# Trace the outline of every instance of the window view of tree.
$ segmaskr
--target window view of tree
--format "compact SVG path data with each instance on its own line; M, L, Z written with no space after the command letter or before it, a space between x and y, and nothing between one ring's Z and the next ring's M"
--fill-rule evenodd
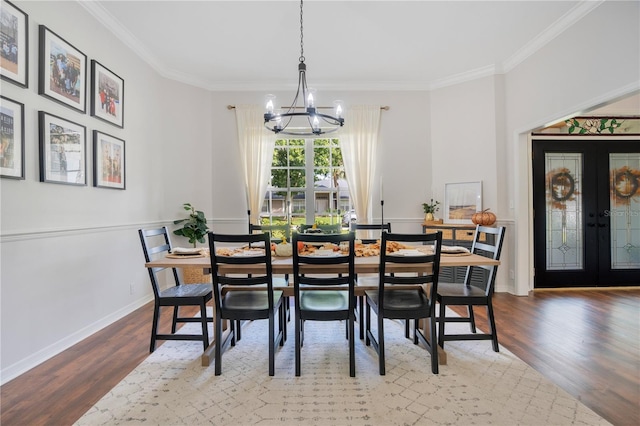
M271 180L266 194L262 212L262 223L284 223L291 221L292 226L308 224L325 225L341 225L342 216L351 209L348 187L345 177L342 154L338 139L282 139L276 141L272 163Z

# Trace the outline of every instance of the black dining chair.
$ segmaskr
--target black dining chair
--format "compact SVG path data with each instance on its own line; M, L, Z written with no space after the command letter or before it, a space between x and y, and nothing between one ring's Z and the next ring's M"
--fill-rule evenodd
M212 285L204 283L196 284L183 284L180 279L176 268L154 267L148 267L148 271L154 296L154 309L150 347L150 352L154 352L157 340L191 340L202 341L205 350L209 344L207 323L213 321L213 317L207 317L206 308L207 302L212 299ZM139 235L144 255L145 262L150 262L154 257L165 256L171 252L172 248L167 227L155 228L157 229L138 230ZM160 307L173 307L173 314L171 330L170 334L158 334ZM201 322L202 334L182 334L176 333L177 323L188 323L191 322ZM200 306L200 317L181 317L179 311L180 306ZM168 288L162 289L159 277L159 273L170 268L174 284ZM171 282L171 276L167 279Z
M349 226L350 230L355 232L357 240L360 240L362 244L373 244L380 240L381 232L391 232L391 223L369 224L351 222ZM378 274L358 274L356 277L356 286L377 286L378 282ZM360 339L364 339L364 323L365 297L363 295L358 298L358 318L360 335ZM359 231L367 231L367 238L359 238ZM378 238L371 238L371 231L376 231ZM406 334L408 337L409 331L408 322L407 321Z
M498 339L492 302L498 265L475 265L467 267L464 281L460 283L440 283L438 287L437 300L440 305L438 321L439 325L439 331L438 344L444 348L444 341L465 340L492 340L493 348L495 352L499 351ZM477 225L472 245L471 252L495 260L499 260L505 233L505 227L489 227ZM489 330L488 334L477 334L473 306L485 306L487 310L487 315ZM446 334L444 325L448 322L469 322L472 333L464 334ZM467 306L467 317L446 317L446 306L458 305Z
M366 290L366 332L365 345L372 345L378 354L380 375L385 375L384 319L414 320L414 344L423 343L431 355L431 367L434 374L438 374L438 360L436 326L436 312L435 303L437 291L441 249L442 233L438 232L428 234L404 234L382 233L379 273L379 285L377 290ZM409 253L391 252L391 247L397 243L412 246L413 244L434 246L429 252L420 246L421 251L413 250ZM405 274L392 274L394 264L416 267L415 273ZM371 310L377 315L377 336L371 331ZM426 319L429 332L427 337L420 330L419 319Z
M355 297L354 293L355 279L355 240L353 232L342 234L293 234L293 262L295 315L295 376L301 376L301 351L304 341L304 322L309 320L316 321L346 321L347 331L347 337L349 344L349 369L351 378L356 375L354 326L355 318ZM331 245L338 247L348 245L347 254L340 251L333 251L319 255L309 254L301 254L297 248L299 243L316 246Z
M222 371L222 355L230 346L235 346L241 321L249 321L265 319L269 321L268 351L269 355L269 376L275 375L275 347L284 343L286 323L283 305L283 291L273 289L271 251L269 250L270 238L268 233L258 234L234 235L215 234L209 231L208 235L213 283L215 310L214 334L215 342L215 375L220 375ZM227 274L220 270L226 266L245 268L251 272ZM223 336L222 320L229 320L229 332ZM252 246L258 249L243 250ZM241 285L242 289L233 289Z

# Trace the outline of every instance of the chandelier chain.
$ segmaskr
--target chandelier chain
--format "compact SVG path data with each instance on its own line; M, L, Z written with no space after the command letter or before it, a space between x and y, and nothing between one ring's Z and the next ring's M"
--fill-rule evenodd
M301 54L299 60L300 62L304 62L305 58L304 56L303 39L303 1L301 0L300 5L300 48Z

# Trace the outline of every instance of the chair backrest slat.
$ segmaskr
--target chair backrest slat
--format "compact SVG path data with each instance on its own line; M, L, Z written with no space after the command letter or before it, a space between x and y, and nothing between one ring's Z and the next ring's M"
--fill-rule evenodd
M384 310L384 293L385 287L401 284L406 285L420 285L429 284L427 296L434 302L436 296L440 263L442 239L442 231L433 233L417 234L401 234L384 232L381 239L379 277L379 304ZM393 263L414 264L421 272L406 274L395 274L387 271L387 267L391 268ZM412 247L410 253L406 255L394 250L400 245ZM429 303L430 309L434 309L434 303ZM419 244L415 248L413 244Z
M166 255L170 253L172 248L168 230L166 226L165 227L150 229L139 229L138 231L143 251L145 262L149 262L158 255L162 254ZM163 267L156 267L152 268L147 267L155 299L158 300L161 291L158 277L158 273L169 268ZM175 267L171 269L175 287L181 285L178 273ZM161 236L163 237L161 244L155 241Z
M220 234L209 232L208 235L213 283L214 302L217 309L221 309L223 295L222 293L223 287L266 285L265 290L273 294L272 264L269 233L251 234ZM229 274L221 273L220 268L226 265L244 265L251 269L250 273L243 274L239 273ZM273 309L273 297L269 297L269 309ZM248 253L244 250L253 250Z
M293 246L293 261L294 283L296 297L298 297L299 285L332 286L341 285L347 285L350 297L354 297L355 275L355 236L353 232L341 234L304 234L294 233L292 242ZM345 243L348 252L334 251L334 255L321 256L305 255L300 253L298 249L299 243L312 247L329 246L345 249ZM336 272L312 274L305 274L305 265L323 265L332 267L342 272Z
M500 260L505 231L505 227L490 227L477 225L471 252L495 260ZM486 296L493 294L498 267L497 265L476 265L468 267L465 275L464 284L468 286L475 285L484 289ZM474 281L474 270L481 269L485 271L480 284Z

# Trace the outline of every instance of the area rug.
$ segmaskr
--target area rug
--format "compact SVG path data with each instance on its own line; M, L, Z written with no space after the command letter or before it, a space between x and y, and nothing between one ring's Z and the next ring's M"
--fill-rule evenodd
M492 351L490 341L447 342L448 364L441 366L439 375L431 374L429 352L405 338L403 324L393 321L385 322L386 376L379 376L377 354L361 340L356 341L356 378L349 377L347 344L344 322L308 322L305 327L305 339L302 351L302 375L295 378L293 324L289 322L290 338L276 353L276 375L268 377L267 321L255 321L244 325L241 341L222 356L222 376L214 376L214 367L201 367L202 345L196 342L168 341L161 346L78 420L77 425L333 425L603 425L609 423L501 346L499 354ZM185 332L198 324L187 324L181 331ZM453 323L451 328L469 326Z

